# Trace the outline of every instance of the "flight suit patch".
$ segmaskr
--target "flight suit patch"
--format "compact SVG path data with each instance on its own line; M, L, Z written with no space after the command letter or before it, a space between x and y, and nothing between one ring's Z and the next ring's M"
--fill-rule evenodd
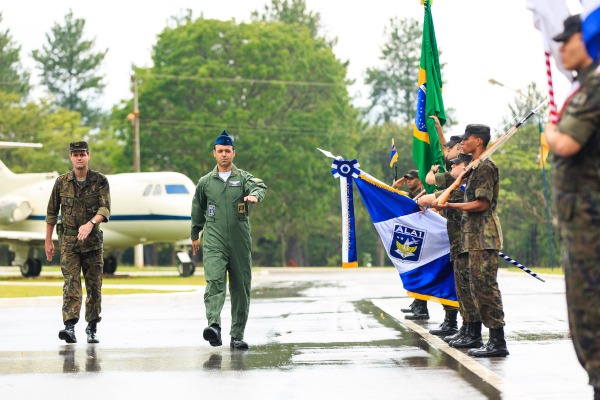
M208 215L209 217L213 217L215 216L216 206L214 205L209 205L208 208Z
M231 187L241 187L241 181L230 181L229 180L228 185Z
M240 214L241 215L246 213L246 203L238 203L238 214Z

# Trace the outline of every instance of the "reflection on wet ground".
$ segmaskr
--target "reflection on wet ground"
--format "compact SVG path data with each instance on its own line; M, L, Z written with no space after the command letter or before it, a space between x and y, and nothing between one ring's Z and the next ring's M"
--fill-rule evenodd
M485 377L448 354L436 343L407 328L398 310L409 303L391 271L344 271L338 270L258 275L255 281L246 340L252 345L249 351L232 351L228 346L230 302L223 311L223 347L210 347L200 336L205 323L201 293L134 296L107 296L103 303L104 317L99 327L102 342L94 346L84 342L68 346L57 340L60 299L4 302L0 319L0 399L64 399L64 393L48 391L58 383L80 394L92 383L96 389L89 398L172 398L175 392L182 398L197 398L201 395L255 399L362 399L368 398L477 399L560 398L565 392L557 389L563 381L578 382L579 375L565 373L557 368L564 359L570 370L577 365L566 332L560 302L554 302L555 292L524 303L517 293L528 292L517 284L515 290L504 282L502 287L510 317L507 332L511 357L476 361L481 368L490 370L518 389L489 384ZM430 306L431 320L417 324L426 330L438 325L443 311L439 305ZM586 392L585 380L576 390L569 389L573 399ZM548 323L558 310L560 315L554 323ZM79 336L84 326L77 326ZM532 364L531 357L541 362Z

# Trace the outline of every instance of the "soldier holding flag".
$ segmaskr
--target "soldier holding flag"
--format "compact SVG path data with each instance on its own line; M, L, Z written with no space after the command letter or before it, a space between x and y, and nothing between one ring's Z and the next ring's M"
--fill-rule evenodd
M575 15L564 20L564 31L552 39L562 43L560 54L565 68L578 73L573 92L563 107L558 124L548 123L544 132L550 149L554 154L553 161L555 196L562 250L570 331L578 359L589 375L590 384L594 387L594 399L600 399L600 271L597 266L600 259L600 213L597 208L600 203L600 77L597 65L587 53L582 37L580 15Z

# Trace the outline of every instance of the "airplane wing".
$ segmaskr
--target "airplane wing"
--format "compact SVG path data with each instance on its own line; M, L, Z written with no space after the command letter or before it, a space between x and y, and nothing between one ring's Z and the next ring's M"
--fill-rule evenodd
M0 230L0 242L6 243L15 241L18 242L27 242L31 244L38 243L43 245L45 241L45 233L39 232L17 231L8 231ZM58 238L57 235L53 232L53 240L57 242Z

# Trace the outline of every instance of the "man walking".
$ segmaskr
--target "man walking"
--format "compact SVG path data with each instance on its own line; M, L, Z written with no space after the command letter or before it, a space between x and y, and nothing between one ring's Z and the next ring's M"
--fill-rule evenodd
M47 260L51 261L54 255L54 245L52 239L52 232L57 224L59 211L61 215L61 223L57 229L59 238L61 270L64 278L62 315L65 328L59 331L59 338L69 343L77 343L74 327L79 319L82 302L81 271L84 275L86 290L86 305L85 318L88 323L86 330L88 343L98 343L97 333L97 324L101 319L101 293L103 266L103 235L99 228L101 222L108 222L110 214L110 193L108 179L100 173L89 169L90 154L88 144L83 141L70 143L70 160L74 168L70 173L59 176L54 185L47 208L45 250Z
M234 139L224 130L214 143L213 155L217 163L213 171L202 177L198 182L192 204L192 226L191 230L192 250L194 255L198 252L200 231L203 231L203 259L205 275L207 284L204 296L205 308L209 326L204 329L203 338L213 346L222 346L221 331L221 313L226 297L226 281L228 276L231 300L232 316L230 348L243 350L248 349L248 345L243 339L249 312L251 281L251 242L248 204L262 202L267 188L263 181L236 167L232 162L235 156Z

